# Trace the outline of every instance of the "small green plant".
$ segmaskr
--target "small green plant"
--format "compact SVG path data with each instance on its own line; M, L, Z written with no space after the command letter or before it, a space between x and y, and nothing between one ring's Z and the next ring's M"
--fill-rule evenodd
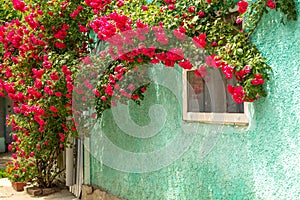
M30 170L27 170L28 166L27 168L25 167L26 163L21 163L23 164L16 162L14 163L11 161L6 164L7 166L6 170L2 172L4 173L11 182L26 182L30 180L32 175L30 172ZM0 175L1 177L1 173L0 171Z
M0 178L6 178L7 176L6 170L4 169L0 169Z

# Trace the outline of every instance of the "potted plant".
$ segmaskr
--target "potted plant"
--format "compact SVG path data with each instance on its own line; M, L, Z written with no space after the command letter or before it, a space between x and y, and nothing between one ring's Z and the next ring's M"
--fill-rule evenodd
M14 163L11 161L7 163L7 167L6 170L8 179L11 181L12 185L13 188L17 191L23 191L25 186L29 180L29 173L26 168L27 167L22 167L22 165L21 164L17 162Z

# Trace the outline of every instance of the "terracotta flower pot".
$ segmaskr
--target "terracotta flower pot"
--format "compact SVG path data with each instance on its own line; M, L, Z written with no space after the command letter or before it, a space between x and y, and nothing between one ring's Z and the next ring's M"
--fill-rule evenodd
M17 191L24 191L24 186L27 184L24 182L10 182L12 183L12 187Z

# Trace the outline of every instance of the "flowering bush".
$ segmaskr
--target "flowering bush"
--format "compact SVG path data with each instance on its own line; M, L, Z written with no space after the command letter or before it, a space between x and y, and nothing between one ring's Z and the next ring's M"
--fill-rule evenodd
M22 20L16 19L6 23L0 27L0 41L3 45L4 49L2 57L3 61L0 65L1 72L0 87L2 96L7 95L13 102L14 115L10 115L7 119L7 124L12 126L13 130L12 136L14 141L9 145L8 149L14 152L14 164L24 164L30 162L25 168L34 168L34 180L42 187L50 187L53 181L64 169L57 169L57 159L68 143L69 136L75 135L76 131L73 121L66 120L72 116L71 101L72 96L74 73L76 72L80 57L88 51L86 50L88 39L82 30L82 18L87 21L88 15L81 16L78 12L79 19L75 20L70 16L74 10L80 8L80 1L71 5L68 1L62 2L50 2L47 4L31 4L27 5L21 1L13 1L14 8L23 13Z
M229 92L237 103L252 101L266 94L263 85L268 78L268 67L265 60L249 39L264 13L271 9L278 9L286 14L288 20L296 17L294 2L290 0L283 4L276 0L259 0L250 6L246 1L219 1L215 0L197 1L156 0L148 4L144 1L130 0L84 0L61 0L44 2L21 0L12 0L12 6L20 17L3 23L0 27L1 60L0 67L0 95L9 97L13 101L14 115L7 117L7 123L13 127L13 142L9 145L9 150L13 151L14 169L19 178L29 167L32 171L33 179L42 187L50 187L54 179L64 170L57 167L57 158L69 143L68 138L76 135L76 119L68 120L76 110L72 109L72 98L75 76L79 69L81 60L86 65L95 66L93 59L87 56L94 47L95 38L90 37L94 33L99 41L111 44L100 57L110 57L113 61L104 67L103 71L93 74L99 77L99 82L94 88L87 77L83 80L84 88L75 92L82 94L87 90L92 92L91 100L96 98L96 111L99 118L103 111L116 104L111 98L123 99L123 103L132 98L136 102L142 101L147 85L136 87L132 81L135 77L147 79L143 70L138 67L143 63L162 63L169 68L177 64L184 69L190 69L196 66L195 74L199 76L206 76L208 68L219 68L227 79L237 79L237 85L228 85ZM172 30L171 34L182 44L188 37L193 39L194 48L205 51L207 55L205 65L195 66L185 49L183 44L180 48L162 49L157 47L168 44L170 39L170 33L166 30ZM146 42L146 36L157 39L157 46L150 46ZM140 48L127 51L125 47L129 47L135 41L141 42ZM234 16L229 11L237 4L238 14ZM247 18L243 30L239 25L247 13ZM86 97L81 97L83 102L87 101Z

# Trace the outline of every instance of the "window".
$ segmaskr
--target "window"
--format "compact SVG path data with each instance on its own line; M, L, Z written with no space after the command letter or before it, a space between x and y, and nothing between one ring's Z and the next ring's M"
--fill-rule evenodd
M190 121L195 121L215 123L228 124L236 124L247 125L248 123L247 110L248 112L248 103L238 104L234 102L231 96L226 89L228 84L234 85L235 83L233 79L229 80L225 79L223 74L220 69L210 68L209 73L203 78L199 77L194 74L194 70L187 71L183 69L183 120ZM237 11L239 6L235 6L235 8L229 10L228 19L226 19L230 21L234 21L239 14ZM199 61L196 65L200 64L205 63L205 52L202 52L204 56L200 55L195 60ZM241 23L236 25L238 29L242 29L244 23Z
M239 104L233 101L231 96L227 90L227 84L234 84L233 79L229 80L225 79L220 69L210 68L208 74L203 78L198 76L194 74L194 70L186 71L183 72L183 120L192 121L209 122L213 123L238 124L248 124L248 121L246 113L247 109L247 103Z

